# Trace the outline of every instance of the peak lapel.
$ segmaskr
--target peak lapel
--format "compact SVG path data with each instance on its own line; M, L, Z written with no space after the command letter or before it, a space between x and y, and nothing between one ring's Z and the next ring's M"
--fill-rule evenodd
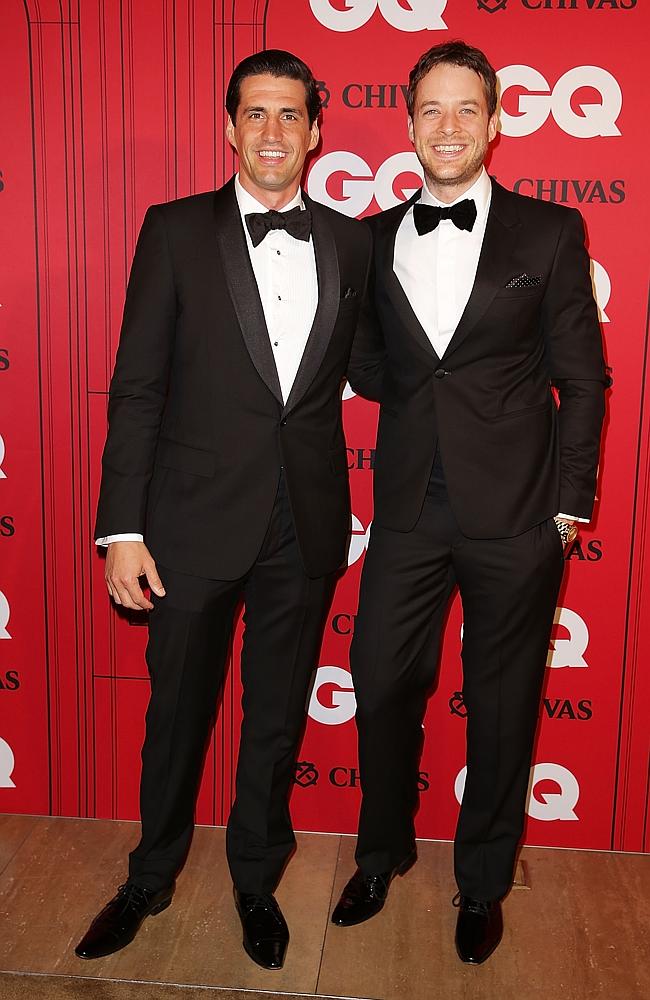
M397 232L401 223L410 207L420 199L420 190L404 204L402 210L395 213L389 226L382 227L378 252L378 259L380 271L379 283L383 285L405 327L425 352L430 363L437 366L439 359L427 335L413 310L410 302L394 270L394 255Z
M303 194L305 205L312 211L312 233L318 281L318 303L312 326L294 382L285 409L285 413L296 406L313 380L321 364L328 346L336 320L340 296L340 281L336 245L324 211L320 205Z
M260 297L249 255L242 221L235 193L234 180L231 180L215 194L215 216L217 240L227 284L247 349L258 374L278 401L283 404L282 393Z
M520 224L509 192L492 180L492 193L486 228L473 287L467 304L449 344L443 356L445 360L458 348L485 313L498 291L502 288L509 273L509 263L520 232Z

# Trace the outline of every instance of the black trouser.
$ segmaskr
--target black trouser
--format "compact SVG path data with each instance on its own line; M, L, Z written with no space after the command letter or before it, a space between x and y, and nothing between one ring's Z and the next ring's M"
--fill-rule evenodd
M311 676L317 662L324 623L336 577L309 579L303 569L283 479L260 554L246 577L235 581L203 580L158 567L166 592L150 614L147 660L152 686L146 721L140 801L142 826L141 842L130 856L129 878L146 888L157 889L169 884L182 866L193 832L195 803L206 745L213 723L237 605L243 598L245 627L241 663L243 691L243 718L236 778L236 794L227 829L227 854L234 885L243 892L259 893L273 891L295 843L287 802Z
M562 542L552 518L513 538L482 540L463 537L450 508L440 462L436 462L421 515L413 531L401 533L373 525L362 577L359 608L351 652L351 665L357 701L360 770L363 793L356 858L366 875L393 869L413 849L418 770L427 693L435 678L442 621L452 589L458 584L464 612L463 663L463 696L467 711L467 778L455 839L455 876L462 894L486 901L502 897L511 884L516 848L522 832L532 750L551 629L563 570Z

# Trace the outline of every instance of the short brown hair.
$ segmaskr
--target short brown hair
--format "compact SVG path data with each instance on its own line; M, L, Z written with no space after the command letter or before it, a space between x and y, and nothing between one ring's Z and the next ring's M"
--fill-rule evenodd
M413 117L417 87L423 78L437 65L448 64L468 68L477 73L481 79L484 87L487 102L489 117L495 114L497 107L497 81L496 72L482 51L467 44L461 40L454 40L434 46L422 55L410 73L406 100L409 116Z

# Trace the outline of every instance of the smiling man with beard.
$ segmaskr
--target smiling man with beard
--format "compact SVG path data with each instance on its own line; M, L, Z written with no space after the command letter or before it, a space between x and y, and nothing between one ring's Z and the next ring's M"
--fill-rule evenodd
M414 814L425 702L435 676L441 627L451 594L458 586L464 610L463 695L467 711L467 777L455 840L455 873L459 890L456 947L463 962L482 963L499 943L502 931L501 900L510 887L516 849L522 832L530 764L549 640L563 568L563 547L592 513L607 379L581 216L577 211L512 194L489 177L482 163L497 132L497 75L482 52L459 41L436 46L422 56L410 74L408 94L409 134L424 171L424 187L411 200L369 220L374 236L374 262L361 336L356 339L349 378L356 391L381 403L374 476L374 520L364 568L351 659L357 705L362 801L356 856L358 867L334 911L332 921L344 927L370 918L383 907L393 876L404 873L415 859Z

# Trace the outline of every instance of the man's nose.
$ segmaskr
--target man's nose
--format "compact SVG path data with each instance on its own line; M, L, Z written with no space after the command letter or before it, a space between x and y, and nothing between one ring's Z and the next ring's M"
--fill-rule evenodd
M265 141L276 143L280 141L282 136L280 119L274 116L268 116L265 122L265 126L263 132L263 136Z
M458 124L453 114L451 113L443 113L438 124L438 130L446 135L451 135L458 130Z

